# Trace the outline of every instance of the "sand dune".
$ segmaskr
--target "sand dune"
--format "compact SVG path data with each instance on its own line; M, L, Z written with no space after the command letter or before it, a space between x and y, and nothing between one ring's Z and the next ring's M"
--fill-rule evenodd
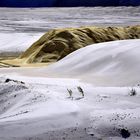
M51 62L55 62L61 59L69 54L74 51L81 48L91 44L104 42L117 40L132 39L140 38L140 26L132 26L128 27L108 27L104 28L98 27L90 27L72 28L68 28L52 30L48 32L44 35L29 48L15 61L13 61L14 63L19 62L19 64L26 63L36 63L41 62L46 63ZM6 61L9 62L10 64L10 61Z

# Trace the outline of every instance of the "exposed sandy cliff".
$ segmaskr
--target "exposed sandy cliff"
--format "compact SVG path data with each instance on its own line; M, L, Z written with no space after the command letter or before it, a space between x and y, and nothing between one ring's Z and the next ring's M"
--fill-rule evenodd
M71 28L59 29L51 30L45 34L20 56L19 58L22 62L26 63L30 63L45 62L45 63L50 62L54 62L59 60L74 51L81 48L91 44L103 42L118 40L129 39L136 39L140 38L140 26L138 25L139 26L121 27L108 27L104 28L98 27L87 27L75 28Z

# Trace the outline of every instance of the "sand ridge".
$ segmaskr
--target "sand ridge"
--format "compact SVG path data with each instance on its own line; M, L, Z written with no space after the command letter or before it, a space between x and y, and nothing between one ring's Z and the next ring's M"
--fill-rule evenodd
M49 31L45 34L38 40L34 43L23 53L17 58L13 60L6 60L2 62L4 62L21 66L34 63L34 64L39 63L50 63L55 62L63 58L69 54L76 50L92 44L104 42L119 40L130 39L139 39L140 37L140 25L135 25L137 26L117 27L90 27L70 28L57 29L51 30Z

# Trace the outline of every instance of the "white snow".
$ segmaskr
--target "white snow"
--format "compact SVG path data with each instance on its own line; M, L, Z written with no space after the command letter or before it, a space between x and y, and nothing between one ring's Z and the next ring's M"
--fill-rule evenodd
M24 51L30 46L38 39L41 37L42 33L11 33L13 34L9 33L0 33L0 53L1 55L5 55L9 53L20 53Z
M131 134L128 140L140 140L140 102L140 90L139 86L133 87L136 91L136 95L132 97L130 92L132 88L131 85L139 84L140 58L139 56L140 40L127 40L125 41L120 41L97 44L84 48L73 53L57 63L49 67L37 69L38 68L6 68L0 69L0 140L100 140L123 140L121 133L121 129L128 130ZM78 8L32 8L28 9L14 8L0 8L0 55L11 55L16 53L20 53L25 50L45 32L51 29L65 27L94 26L119 26L136 25L140 23L139 17L140 17L139 7L96 7L94 8L80 7ZM9 78L25 82L25 84L21 84L20 82L13 82L5 83L6 78ZM77 86L81 86L85 94L85 98L81 97L81 93L78 93ZM67 89L72 90L73 94L73 100L69 96Z
M130 134L129 140L140 140L140 125L139 121L140 117L140 106L139 102L140 94L140 90L139 86L135 86L139 83L140 58L139 60L140 52L140 40L125 40L123 41L117 41L90 45L71 54L60 61L47 67L39 68L20 68L0 69L0 140L63 140L97 140L101 139L106 140L123 140L121 132L123 129L127 130ZM78 85L84 90L84 98L78 90ZM18 81L5 82L6 78L10 78ZM136 95L131 95L132 88L136 90ZM72 97L71 97L67 90L72 90ZM20 82L21 81L25 82L25 84ZM131 85L136 85L132 87Z
M40 69L37 73L42 73L47 75L67 77L76 77L87 82L91 82L95 85L101 86L121 86L134 85L139 83L140 79L139 73L140 69L140 39L137 39L133 40L129 40L115 41L91 45L84 48L78 50L72 53L63 59L56 63L47 67L47 68Z
M38 136L41 140L52 139L56 139L55 137L56 135L58 139L62 139L62 136L69 140L85 139L89 140L99 138L109 139L109 137L121 139L121 135L120 133L121 129L128 129L131 134L131 138L136 138L139 133L140 128L139 119L139 115L140 107L139 103L140 89L139 87L135 87L137 95L133 96L130 96L130 92L131 88L125 87L94 87L91 85L85 83L81 83L76 80L68 79L49 79L45 78L43 83L42 78L38 78L38 81L34 81L34 78L30 78L19 76L12 77L12 78L21 80L25 82L25 84L16 83L14 82L4 83L4 79L0 84L0 103L1 107L0 120L0 138L8 140L8 138L13 139L27 139L31 138L35 140ZM76 88L80 85L84 91L85 97L83 98ZM67 89L71 89L73 92L73 99L69 97ZM62 84L60 80L67 80L67 84ZM94 134L94 136L90 135Z

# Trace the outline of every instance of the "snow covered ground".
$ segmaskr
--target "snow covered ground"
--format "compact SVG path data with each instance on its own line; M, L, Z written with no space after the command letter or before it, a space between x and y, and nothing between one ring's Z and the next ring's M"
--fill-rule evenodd
M140 39L136 39L134 40L129 40L115 41L104 43L102 43L91 45L74 52L67 56L63 59L56 63L48 67L47 69L45 68L38 71L36 72L40 73L48 75L48 74L56 77L57 75L63 77L76 77L82 79L82 80L87 82L91 82L95 85L104 86L125 86L130 85L132 86L139 83L140 81L139 73L140 69L140 64L139 66L140 60Z
M0 87L1 104L0 127L0 138L3 140L25 140L30 139L37 140L35 139L44 140L61 140L65 139L72 140L72 139L77 140L77 139L86 140L98 139L102 138L107 140L112 138L113 139L122 139L120 138L125 135L120 132L124 129L129 131L130 135L130 139L139 139L139 132L140 128L139 121L139 106L139 95L140 91L139 87L136 87L137 95L132 96L130 93L131 88L125 87L94 87L85 83L81 83L76 80L62 79L57 79L37 78L38 82L34 82L34 78L27 78L21 77L23 81L27 80L26 84L11 82L7 83L1 82ZM77 86L81 86L86 97L82 97L81 93L77 91ZM69 94L66 89L71 89L73 93L73 99L69 98ZM39 84L42 80L46 84ZM31 80L29 83L29 79Z
M140 105L139 101L140 95L139 81L140 61L140 40L128 40L126 41L120 41L97 44L84 48L73 53L57 63L49 67L37 68L0 68L0 140L112 140L120 140L127 137L130 140L140 140L140 125L139 121L140 117ZM63 8L55 9L51 8L45 9L14 9L0 8L0 56L3 54L19 53L29 47L31 43L40 37L44 33L50 29L71 26L75 27L84 25L113 26L117 25L122 26L140 24L139 18L140 16L140 7L127 7L107 8L95 7L97 8ZM78 90L79 85L85 94ZM9 78L15 81L9 81Z
M140 39L137 40L129 40L109 42L91 45L76 51L55 64L41 68L20 68L0 69L0 139L3 140L79 140L118 140L126 138L130 140L140 140L140 125L139 121L140 117L140 108L139 99L140 95L139 78L139 74L140 68L139 63L140 47ZM15 80L11 82L8 78Z
M16 9L12 8L0 8L0 32L9 32L14 33L12 32L27 33L35 33L39 32L44 33L51 29L58 28L70 27L89 26L125 26L136 25L140 24L140 19L139 21L140 15L140 7L80 7L76 8L29 8L25 9L17 8Z
M22 52L23 52L38 39L42 36L42 33L35 33L37 34L33 33L35 34L29 33L11 33L13 34L9 33L0 33L0 57L5 56L16 56Z

